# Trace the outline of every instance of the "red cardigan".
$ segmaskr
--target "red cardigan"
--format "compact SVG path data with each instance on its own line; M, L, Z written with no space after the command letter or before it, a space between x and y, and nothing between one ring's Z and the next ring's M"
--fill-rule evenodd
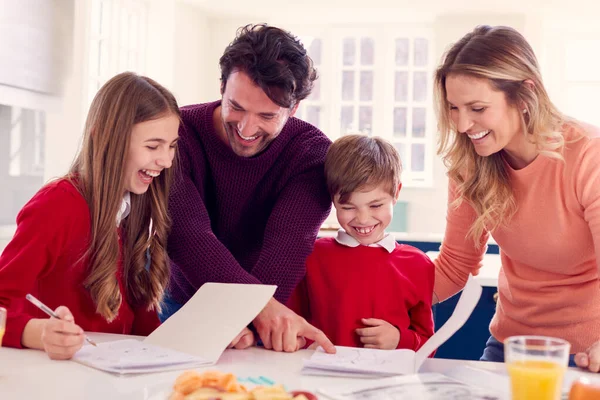
M343 346L364 347L354 330L365 327L361 322L361 318L375 318L384 320L397 327L401 333L398 348L418 350L434 332L434 325L431 308L434 279L434 266L430 259L421 251L408 245L397 244L391 254L382 247L370 247L366 246L350 247L339 244L332 238L317 239L314 250L307 260L307 269L305 278L296 289L289 303L290 307L324 332L335 345Z
M120 271L117 275L124 300L115 319L109 323L95 311L95 306L88 291L82 286L86 275L87 262L80 259L87 249L90 233L90 218L88 204L72 184L64 179L46 185L26 204L17 216L17 230L13 238L0 257L0 306L7 308L8 314L3 346L22 347L21 338L25 326L31 318L49 318L24 298L29 292L53 309L61 305L67 306L73 314L76 324L86 331L126 334L148 335L160 324L155 310L133 309L127 304Z

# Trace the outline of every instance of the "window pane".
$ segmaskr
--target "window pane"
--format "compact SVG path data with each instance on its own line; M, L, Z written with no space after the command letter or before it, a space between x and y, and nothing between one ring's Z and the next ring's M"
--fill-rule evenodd
M400 107L396 107L394 110L394 137L406 137L406 129L407 121L406 123L407 112L406 108Z
M129 63L128 56L128 52L126 48L122 47L119 49L118 64L118 72L121 72L131 70L131 67Z
M360 76L360 101L369 101L373 99L373 71L361 71Z
M413 101L425 101L427 98L427 72L414 72L413 89Z
M394 144L399 154L401 162L402 162L403 168L405 167L406 153L406 145L403 143L399 143L397 142Z
M139 51L139 42L138 44L139 38L139 19L138 15L132 14L129 21L129 39L128 43L129 49Z
M317 38L313 39L309 46L308 51L309 54L313 61L314 65L320 65L321 63L321 56L322 42L320 38Z
M406 66L408 63L408 56L409 42L407 38L396 38L396 44L395 61L397 66Z
M99 82L93 79L90 79L88 83L88 97L87 108L90 105L97 92L99 89Z
M16 217L22 207L39 189L44 184L44 152L45 118L44 113L28 109L23 109L0 104L0 177L3 177L0 192L0 225L14 225ZM0 251L3 244L0 243Z
M414 42L414 66L426 66L428 61L428 43L427 39L421 38L416 38Z
M408 72L404 71L397 71L395 75L395 101L407 101L408 97Z
M128 37L129 29L129 16L125 9L121 9L120 12L120 19L119 17L120 22L118 42L120 49L124 48L126 49L129 45L129 35Z
M374 65L374 48L375 46L373 38L361 38L361 65Z
M306 117L305 121L317 127L319 127L320 123L320 114L321 110L319 106L307 106L306 111Z
M98 50L99 51L98 62L98 68L99 76L104 77L102 78L107 78L111 75L109 69L109 44L107 40L101 40Z
M94 76L94 77L99 75L99 71L100 65L99 66L100 48L100 42L93 39L90 43L89 60L88 58L89 64L89 76Z
M354 106L343 106L341 110L341 133L344 134L350 131L355 130L353 125L354 115Z
M343 41L343 65L354 65L355 63L356 44L354 38L345 38Z
M320 84L321 80L320 79L316 79L318 80L314 81L314 85L312 90L311 93L308 98L311 100L319 100L320 98Z
M359 108L359 130L365 134L370 135L372 131L372 107L367 107L363 106Z
M131 71L143 72L139 70L139 54L135 51L129 51L128 54L128 69Z
M101 4L100 0L93 0L91 3L91 22L90 33L95 36L100 34L100 24L101 14L100 7L101 9Z
M350 100L348 101L354 100L354 71L343 71L342 88L342 100Z
M411 149L411 170L416 172L420 172L424 171L425 159L425 144L412 144Z
M413 109L412 120L412 131L413 137L425 137L426 121L426 109L421 107Z
M102 36L110 35L111 15L111 8L110 10L111 2L100 2L100 12L98 17L100 18L100 32Z

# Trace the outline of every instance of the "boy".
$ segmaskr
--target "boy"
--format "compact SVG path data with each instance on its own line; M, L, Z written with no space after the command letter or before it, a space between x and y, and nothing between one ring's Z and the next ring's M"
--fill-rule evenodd
M322 238L316 241L313 252L307 260L306 275L290 300L290 306L328 336L335 345L383 349L403 348L417 350L433 335L434 327L431 307L434 279L434 265L424 253L413 247L397 243L385 230L391 221L401 186L401 161L395 148L385 140L357 135L347 135L334 142L326 155L325 172L328 189L334 205L341 228L335 238Z

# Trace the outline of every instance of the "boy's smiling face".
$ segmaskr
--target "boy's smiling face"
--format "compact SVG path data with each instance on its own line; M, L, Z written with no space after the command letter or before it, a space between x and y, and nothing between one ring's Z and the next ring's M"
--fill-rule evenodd
M333 204L336 209L338 222L345 231L363 245L369 245L380 241L385 236L385 230L392 220L393 214L393 206L397 203L400 187L399 185L394 196L390 193L388 185L382 184L373 187L363 188L351 193L347 202L343 204L339 202L340 196L338 193L334 198Z

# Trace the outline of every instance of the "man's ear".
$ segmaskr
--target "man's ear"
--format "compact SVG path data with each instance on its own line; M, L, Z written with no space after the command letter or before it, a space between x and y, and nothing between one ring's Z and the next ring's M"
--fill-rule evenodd
M299 106L300 102L297 102L293 107L291 110L289 117L293 117L297 111Z

